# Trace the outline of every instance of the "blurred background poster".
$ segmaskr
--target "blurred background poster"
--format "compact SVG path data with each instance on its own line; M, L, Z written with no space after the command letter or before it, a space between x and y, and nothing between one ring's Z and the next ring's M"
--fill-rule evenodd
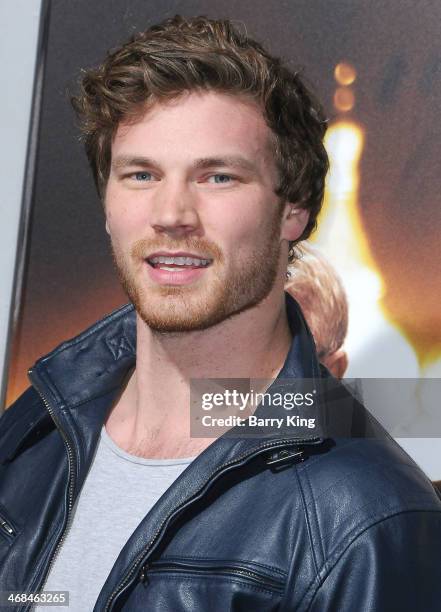
M109 49L125 41L129 35L176 13L233 19L246 25L247 31L307 76L330 117L326 145L331 161L324 206L311 244L326 255L341 277L349 302L349 327L345 345L348 356L347 377L403 379L415 380L410 396L415 400L416 418L427 419L427 428L420 428L420 438L429 438L431 418L441 410L432 392L427 400L424 381L441 378L441 121L441 49L439 44L441 5L438 1L381 0L274 0L208 1L80 0L58 0L48 5L44 45L41 102L35 139L34 176L26 244L20 245L18 257L22 257L19 299L12 324L7 379L7 406L27 387L26 370L40 356L126 301L114 273L101 210L69 103L81 68L96 65ZM421 442L431 457L419 461L433 478L441 478L436 440Z

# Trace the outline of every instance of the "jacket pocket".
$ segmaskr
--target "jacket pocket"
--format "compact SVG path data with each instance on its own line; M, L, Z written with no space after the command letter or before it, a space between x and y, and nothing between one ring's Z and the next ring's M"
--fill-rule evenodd
M140 573L140 581L147 584L150 577L168 574L205 578L216 577L222 577L247 584L250 586L280 594L284 592L285 581L283 573L277 570L272 571L268 568L252 562L247 562L226 560L178 559L167 558L144 564Z

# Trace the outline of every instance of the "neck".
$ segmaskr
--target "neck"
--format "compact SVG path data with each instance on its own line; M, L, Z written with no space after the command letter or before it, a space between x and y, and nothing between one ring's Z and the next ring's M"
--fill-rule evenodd
M192 378L238 378L271 379L276 377L284 363L292 340L285 308L285 295L281 290L277 295L271 294L258 305L230 318L211 328L200 331L170 334L162 334L152 331L137 315L137 353L136 368L131 375L106 424L107 430L116 443L130 452L146 456L187 456L198 453L212 442L213 438L190 438L189 427L190 387Z

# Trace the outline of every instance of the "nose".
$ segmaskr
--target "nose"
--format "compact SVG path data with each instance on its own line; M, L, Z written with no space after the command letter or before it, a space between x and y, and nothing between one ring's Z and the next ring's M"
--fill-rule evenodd
M200 227L200 221L197 209L196 194L191 193L190 187L183 182L178 181L167 184L165 180L162 186L157 189L152 203L150 221L151 225L156 232L166 234L173 237L180 237L195 233Z

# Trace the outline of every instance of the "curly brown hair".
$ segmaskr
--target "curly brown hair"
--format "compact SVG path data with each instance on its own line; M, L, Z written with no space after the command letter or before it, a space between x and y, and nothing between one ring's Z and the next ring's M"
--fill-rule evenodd
M316 220L322 204L325 178L328 168L328 157L322 141L326 130L326 120L321 106L298 74L284 65L281 59L270 55L263 47L227 20L214 20L202 16L188 19L177 15L132 37L127 43L108 54L104 62L96 68L83 71L79 94L71 100L80 120L87 154L99 195L103 202L111 163L111 143L121 120L134 120L156 101L177 98L182 92L208 90L247 96L257 102L273 135L275 159L280 179L274 191L282 200L292 202L310 211L309 221L298 241L290 243L290 259L294 259L294 244L309 237L316 225Z

